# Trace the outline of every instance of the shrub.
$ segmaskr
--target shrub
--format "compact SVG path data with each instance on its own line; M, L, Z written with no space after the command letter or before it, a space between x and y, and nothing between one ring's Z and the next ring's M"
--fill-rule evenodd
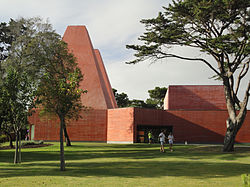
M250 175L248 174L242 174L241 176L242 178L244 187L250 187Z
M43 140L37 141L32 140L30 141L26 141L22 142L22 146L33 145L39 145L44 143L44 141Z
M44 142L45 141L41 140L37 143L39 144L43 144Z
M24 141L26 142L22 142L22 146L31 145L35 145L35 142L33 141Z
M1 136L0 134L0 143L4 143L4 142L8 141L8 137L6 135L2 134Z

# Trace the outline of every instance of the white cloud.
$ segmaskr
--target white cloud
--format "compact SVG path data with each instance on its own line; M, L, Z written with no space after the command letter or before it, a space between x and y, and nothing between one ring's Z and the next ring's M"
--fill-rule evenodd
M119 1L115 0L116 1L110 1L106 4L103 4L90 14L92 18L91 22L88 26L90 31L95 37L93 40L97 45L102 47L103 44L110 43L115 44L119 44L123 43L136 34L141 33L143 26L138 22L144 17L149 18L157 15L157 13L160 9L160 5L153 1L137 0L136 1L126 0ZM95 33L91 32L93 29Z

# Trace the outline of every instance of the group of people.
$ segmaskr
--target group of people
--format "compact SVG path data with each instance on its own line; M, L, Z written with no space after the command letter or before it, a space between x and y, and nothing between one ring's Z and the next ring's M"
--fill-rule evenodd
M164 133L164 129L159 135L160 145L161 145L160 148L160 152L165 152L164 145L166 137ZM173 145L174 137L172 133L173 132L170 132L167 138L169 143L169 148L172 153L173 150Z
M164 145L166 141L166 137L165 132L163 129L159 135L160 147L160 152L165 152ZM169 148L172 153L173 150L173 145L174 137L172 133L171 131L167 137L169 144ZM153 140L153 136L151 132L150 130L148 134L149 144L151 144Z

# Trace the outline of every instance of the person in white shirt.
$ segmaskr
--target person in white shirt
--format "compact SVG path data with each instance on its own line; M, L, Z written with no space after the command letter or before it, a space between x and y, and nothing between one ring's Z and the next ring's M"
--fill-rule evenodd
M173 150L172 148L173 146L174 137L171 131L168 136L169 146L171 153Z
M164 133L164 131L163 129L159 135L159 138L161 147L160 148L160 152L165 152L164 147L165 139L166 137Z

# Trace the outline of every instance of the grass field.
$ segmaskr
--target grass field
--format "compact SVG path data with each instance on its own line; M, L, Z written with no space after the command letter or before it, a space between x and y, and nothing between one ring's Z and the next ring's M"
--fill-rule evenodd
M14 149L0 150L0 186L62 186L162 186L181 187L192 186L211 187L230 186L235 187L242 186L241 174L250 173L250 147L237 147L235 153L221 153L221 146L177 145L174 146L174 152L159 153L159 145L138 144L124 145L119 145L100 143L81 143L73 142L71 147L65 147L66 171L61 173L59 163L59 143L55 143L51 146L38 148L28 148L22 149L22 164L13 165Z

